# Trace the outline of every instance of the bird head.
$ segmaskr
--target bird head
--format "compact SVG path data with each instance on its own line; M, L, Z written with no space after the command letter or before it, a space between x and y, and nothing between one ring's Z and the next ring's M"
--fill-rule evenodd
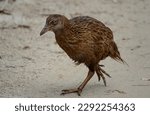
M44 34L49 31L51 31L55 32L60 30L64 28L64 24L66 20L68 20L66 17L58 14L52 14L48 16L46 20L46 23L44 27L40 33L40 36Z

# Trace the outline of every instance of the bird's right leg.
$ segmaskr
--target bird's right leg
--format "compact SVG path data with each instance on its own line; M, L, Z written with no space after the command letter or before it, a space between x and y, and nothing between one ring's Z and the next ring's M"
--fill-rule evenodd
M112 77L101 68L102 66L101 65L97 65L96 69L96 73L98 77L99 82L102 77L105 87L106 85L106 80L103 74L104 74L109 77L111 78Z
M98 81L102 80L101 79L101 75L102 76L104 75L99 71L99 67L96 68L96 73L98 77ZM104 67L104 65L103 65L99 65L97 66Z

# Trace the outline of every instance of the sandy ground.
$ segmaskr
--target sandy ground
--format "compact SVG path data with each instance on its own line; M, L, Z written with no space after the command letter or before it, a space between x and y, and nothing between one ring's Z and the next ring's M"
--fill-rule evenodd
M149 36L150 30L150 0L17 0L14 2L11 0L7 2L0 0L0 10L5 10L5 14L0 13L0 97L51 97L49 98L58 97L62 98L73 97L78 97L77 94L70 94L63 96L60 95L62 89L77 87L84 79L87 75L88 69L83 65L76 66L55 42L54 34L50 32L41 37L39 35L40 32L45 23L45 20L48 14L57 13L63 14L69 18L80 15L87 15L99 19L112 29L114 33L114 37L123 58L129 65L129 66L121 64L109 58L101 62L105 65L105 69L113 78L107 78L107 87L104 86L102 81L99 83L95 74L83 91L81 97L99 97L103 98L108 97L150 97L150 40Z

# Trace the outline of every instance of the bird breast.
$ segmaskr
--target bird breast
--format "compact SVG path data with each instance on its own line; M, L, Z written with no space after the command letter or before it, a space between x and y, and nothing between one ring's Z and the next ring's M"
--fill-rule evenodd
M74 40L69 40L71 39L63 35L62 35L57 36L56 34L56 40L59 46L67 53L70 58L74 58L74 57L76 54L76 50L77 44L72 41Z

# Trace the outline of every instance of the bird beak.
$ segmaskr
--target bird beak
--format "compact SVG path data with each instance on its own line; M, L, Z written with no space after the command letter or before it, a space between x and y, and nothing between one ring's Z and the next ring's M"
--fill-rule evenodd
M47 25L45 25L45 26L40 33L40 36L44 34L48 31L49 31L49 29Z

